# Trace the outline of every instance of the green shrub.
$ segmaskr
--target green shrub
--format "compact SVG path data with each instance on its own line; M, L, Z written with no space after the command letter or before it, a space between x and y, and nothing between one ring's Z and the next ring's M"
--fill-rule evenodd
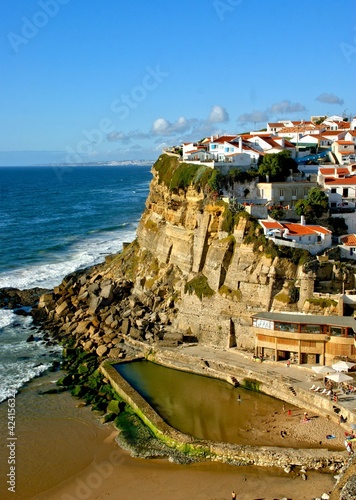
M337 306L337 302L335 300L326 298L310 298L306 300L312 304L318 306L322 308L335 307Z
M227 297L228 298L236 301L240 301L242 297L242 294L240 290L233 290L229 288L225 285L222 285L219 290L219 294L220 294Z
M198 170L201 168L197 165L193 165L182 163L177 167L173 173L169 187L171 191L177 191L180 189L186 190L193 182Z
M210 287L207 279L203 274L199 274L190 281L186 283L185 288L185 292L190 294L195 293L200 300L204 297L212 297L215 293Z

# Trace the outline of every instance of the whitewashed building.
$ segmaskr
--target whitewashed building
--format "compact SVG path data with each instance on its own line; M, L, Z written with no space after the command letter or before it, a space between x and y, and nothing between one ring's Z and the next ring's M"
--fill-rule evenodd
M323 226L315 225L306 225L303 215L300 223L285 223L273 220L258 220L264 231L265 236L279 246L286 246L294 248L305 249L314 255L331 247L332 243L332 232Z

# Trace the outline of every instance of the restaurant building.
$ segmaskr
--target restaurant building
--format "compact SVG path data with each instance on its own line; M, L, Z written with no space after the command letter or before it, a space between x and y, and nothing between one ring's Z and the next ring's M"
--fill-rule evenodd
M290 360L299 364L318 364L322 365L329 364L336 359L347 359L356 362L356 318L343 316L319 316L313 315L267 312L262 312L252 315L253 329L255 340L255 356L277 360Z

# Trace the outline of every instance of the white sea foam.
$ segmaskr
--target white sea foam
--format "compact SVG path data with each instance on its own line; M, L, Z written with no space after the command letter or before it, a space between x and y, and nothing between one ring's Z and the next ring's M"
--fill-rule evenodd
M0 274L0 288L5 287L13 287L21 289L26 289L35 287L52 288L60 283L65 276L79 269L95 265L104 261L106 255L121 251L123 242L129 242L133 240L135 236L135 230L132 226L128 226L116 233L112 232L99 234L75 243L67 254L58 254L55 261L53 254L50 258L53 260L39 264L26 266L27 267L5 272Z
M14 314L12 310L10 310L0 309L0 328L2 328L9 325L14 322L17 318L18 316Z
M41 375L45 371L51 367L51 363L42 363L34 366L33 361L26 362L21 361L21 368L18 363L8 363L5 365L0 362L0 373L4 375L0 375L0 402L1 402L17 393L21 387L32 379Z
M0 309L0 319L8 318L9 320L5 325L5 320L0 328L0 349L2 353L0 364L0 402L17 392L25 384L33 378L38 376L52 366L53 356L59 356L62 348L58 345L47 347L45 341L42 340L43 334L39 329L29 330L29 327L32 322L32 316L21 316L15 315L12 311ZM26 342L31 331L36 340L32 342Z

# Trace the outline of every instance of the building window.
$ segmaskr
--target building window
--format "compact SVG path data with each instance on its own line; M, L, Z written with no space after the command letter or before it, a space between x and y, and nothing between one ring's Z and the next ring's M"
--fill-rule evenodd
M340 327L336 327L332 326L330 330L331 331L331 335L334 336L341 336L341 329Z
M284 196L284 189L280 189L279 192L279 196L282 197Z
M331 191L332 194L336 194L337 193L337 189L336 188L332 188Z
M292 196L296 196L295 197L297 196L297 190L298 189L294 188L292 190Z
M321 326L319 325L312 325L304 324L306 325L301 325L301 332L306 333L321 333Z
M348 197L348 188L343 188L343 192L342 196L344 197Z

